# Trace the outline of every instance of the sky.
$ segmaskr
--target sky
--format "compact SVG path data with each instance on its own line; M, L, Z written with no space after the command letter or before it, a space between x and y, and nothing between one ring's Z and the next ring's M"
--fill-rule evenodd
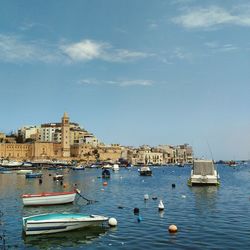
M162 144L179 145L187 142L193 147L194 156L225 160L250 159L250 1L246 0L119 0L35 0L1 0L0 19L0 131L7 133L26 125L36 125L48 122L59 122L64 112L68 113L72 122L76 122L89 131L95 134L98 139L107 144L116 143L127 146L137 146L145 144L155 146Z

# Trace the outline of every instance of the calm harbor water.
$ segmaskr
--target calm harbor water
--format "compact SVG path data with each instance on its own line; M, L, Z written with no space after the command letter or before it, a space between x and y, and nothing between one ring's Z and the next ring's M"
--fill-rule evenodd
M0 209L2 213L0 228L0 235L4 234L6 249L146 249L237 249L250 249L250 165L244 165L233 168L221 165L218 168L222 184L218 187L187 187L187 180L190 175L190 167L153 167L153 177L140 177L136 168L128 169L122 169L117 173L112 173L107 186L103 186L103 181L100 177L102 169L88 169L81 171L63 170L65 187L54 181L52 177L55 171L43 170L43 184L36 179L25 179L25 176L14 174L0 174ZM117 228L100 227L56 234L24 237L22 233L22 217L46 212L70 212L106 215L110 217L115 217L118 221ZM72 184L76 184L84 196L99 202L87 206L83 199L78 199L74 204L57 206L41 207L23 207L19 196L24 193L35 193L45 191L67 191L72 190ZM168 228L169 224L177 224L179 231L175 234L168 234ZM133 210L136 206L140 209L140 215L142 220L138 223L138 216L134 215ZM158 211L159 198L163 200L165 207L163 212ZM150 199L144 202L144 194L149 194ZM0 250L4 242L0 240ZM159 197L154 201L152 197ZM172 188L174 182L176 187Z

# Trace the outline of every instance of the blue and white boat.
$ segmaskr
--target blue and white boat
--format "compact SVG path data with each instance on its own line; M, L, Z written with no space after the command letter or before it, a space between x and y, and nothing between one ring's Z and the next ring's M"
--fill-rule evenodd
M103 216L99 215L89 215L69 213L54 213L50 214L43 214L32 216L27 217L23 217L23 230L26 235L31 235L46 234L62 232L69 231L85 227L102 225L101 224L108 220L108 217Z
M74 166L73 165L72 170L85 170L85 166L83 165L76 165L78 166Z
M42 177L42 173L27 173L25 174L26 178L41 178Z

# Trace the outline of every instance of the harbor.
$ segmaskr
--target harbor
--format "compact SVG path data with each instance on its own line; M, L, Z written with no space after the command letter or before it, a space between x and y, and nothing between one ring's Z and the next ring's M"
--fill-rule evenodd
M220 175L220 186L188 186L187 182L190 177L191 168L188 164L183 167L171 166L151 166L152 176L140 176L138 167L122 168L117 171L110 171L110 178L102 179L102 168L87 168L83 171L76 171L67 168L59 170L42 170L42 184L35 178L28 179L23 175L14 173L8 174L0 174L1 222L0 232L2 240L0 245L8 249L122 249L164 249L168 248L179 249L187 248L198 249L234 249L238 248L245 249L250 244L249 233L250 224L249 219L249 190L250 164L241 164L236 167L231 167L224 164L217 164L216 167ZM22 227L22 218L45 213L55 213L96 214L116 218L118 222L117 227L110 227L106 224L96 227L84 228L68 232L62 232L53 234L25 236ZM76 186L81 191L81 195L97 202L89 203L77 196L73 204L29 207L23 206L21 196L25 194L31 194L45 192L70 192ZM57 171L64 176L63 182L52 180ZM177 233L169 233L168 227L173 224L178 227ZM160 199L164 205L164 209L158 209ZM139 213L134 213L135 208L139 209Z

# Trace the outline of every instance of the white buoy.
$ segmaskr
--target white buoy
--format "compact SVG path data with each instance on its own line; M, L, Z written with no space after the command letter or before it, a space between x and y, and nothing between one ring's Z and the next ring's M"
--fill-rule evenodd
M158 207L159 211L165 210L164 209L164 205L162 200L160 200Z
M114 218L110 218L108 221L109 226L113 227L117 226L117 220Z
M144 200L148 200L149 199L149 195L147 194L144 195Z

